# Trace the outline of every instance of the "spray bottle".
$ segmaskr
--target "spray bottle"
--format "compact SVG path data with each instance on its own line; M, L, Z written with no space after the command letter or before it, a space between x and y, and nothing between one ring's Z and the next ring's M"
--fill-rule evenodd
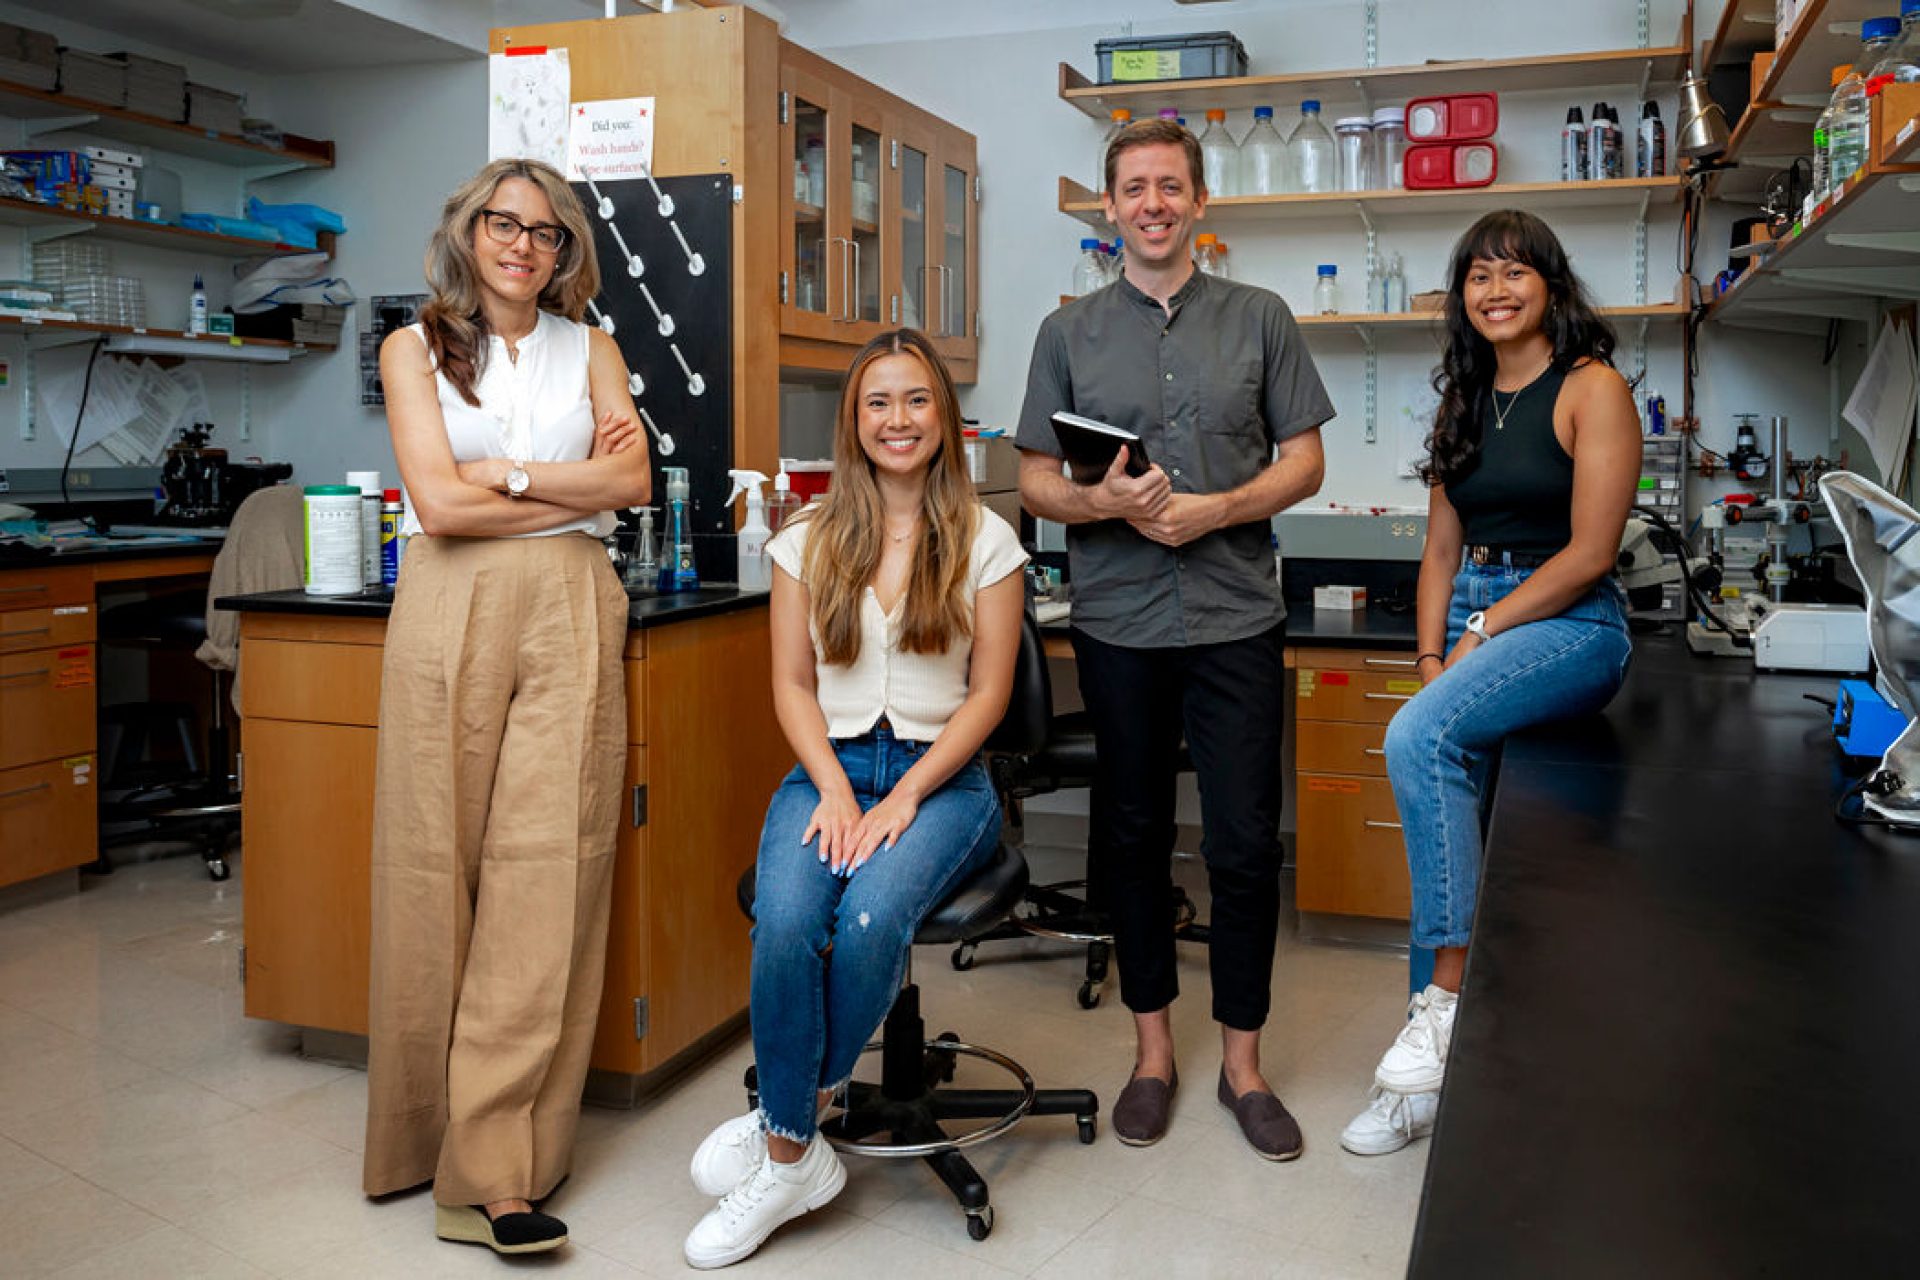
M766 516L766 502L762 486L768 483L768 477L756 470L737 469L727 472L734 485L727 499L728 506L744 493L746 497L746 518L737 536L737 585L743 590L771 590L771 563L766 553L766 544L771 535Z
M773 481L773 492L767 503L766 516L770 534L777 534L785 525L789 518L799 510L802 505L797 495L792 492L791 481L786 468L788 460L783 457L780 461L780 469Z
M688 469L683 467L666 467L662 469L666 484L667 509L666 522L666 538L672 549L671 555L662 559L659 572L658 589L663 594L698 590L699 580L694 558L689 506L690 486Z

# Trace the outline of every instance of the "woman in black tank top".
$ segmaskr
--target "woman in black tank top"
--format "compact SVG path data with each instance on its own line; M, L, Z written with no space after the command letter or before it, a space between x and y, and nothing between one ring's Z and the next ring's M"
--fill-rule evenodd
M1358 1154L1383 1154L1432 1129L1478 888L1481 853L1480 812L1494 757L1507 734L1546 720L1598 710L1619 690L1630 654L1623 595L1610 576L1640 471L1641 442L1631 390L1609 363L1615 336L1592 306L1551 229L1527 212L1502 210L1477 221L1453 250L1446 307L1446 348L1433 382L1441 400L1421 475L1430 488L1429 524L1418 584L1418 668L1425 687L1396 714L1386 733L1386 757L1410 864L1414 955L1433 955L1432 980L1412 997L1409 1019L1377 1067L1371 1103L1342 1133L1342 1144Z

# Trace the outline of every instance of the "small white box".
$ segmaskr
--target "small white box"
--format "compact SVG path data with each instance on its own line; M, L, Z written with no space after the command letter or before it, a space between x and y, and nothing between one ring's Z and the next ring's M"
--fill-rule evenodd
M1367 593L1365 587L1347 586L1323 586L1314 587L1313 603L1315 610L1344 611L1357 611L1366 609Z
M90 145L81 147L81 153L92 161L135 168L144 167L144 157L138 153Z
M110 191L121 191L130 194L137 189L137 179L134 171L118 166L95 165L90 169L90 179L93 184Z

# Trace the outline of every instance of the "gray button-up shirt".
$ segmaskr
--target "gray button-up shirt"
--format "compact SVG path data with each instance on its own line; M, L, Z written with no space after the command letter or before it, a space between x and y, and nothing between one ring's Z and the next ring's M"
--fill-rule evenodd
M1061 450L1049 417L1061 409L1133 430L1142 437L1149 457L1166 471L1176 493L1216 493L1246 484L1271 462L1277 442L1327 422L1335 413L1287 305L1268 290L1195 272L1170 302L1171 314L1125 279L1052 312L1038 331L1017 437L1018 448L1059 456ZM1067 533L1073 590L1072 625L1104 642L1131 649L1225 643L1265 632L1284 618L1267 520L1222 529L1175 550L1147 539L1121 519L1069 526Z

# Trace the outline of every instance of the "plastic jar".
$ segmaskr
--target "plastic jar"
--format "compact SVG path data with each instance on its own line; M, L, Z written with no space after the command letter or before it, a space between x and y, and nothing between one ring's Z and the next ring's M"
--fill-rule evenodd
M1372 113L1372 125L1378 185L1384 189L1404 189L1405 181L1403 160L1407 144L1404 107L1381 107Z
M1339 191L1358 192L1372 190L1376 188L1371 119L1367 117L1345 117L1337 120L1335 127Z
M308 485L304 490L305 592L310 595L329 596L358 594L364 587L362 552L362 496L358 485Z

